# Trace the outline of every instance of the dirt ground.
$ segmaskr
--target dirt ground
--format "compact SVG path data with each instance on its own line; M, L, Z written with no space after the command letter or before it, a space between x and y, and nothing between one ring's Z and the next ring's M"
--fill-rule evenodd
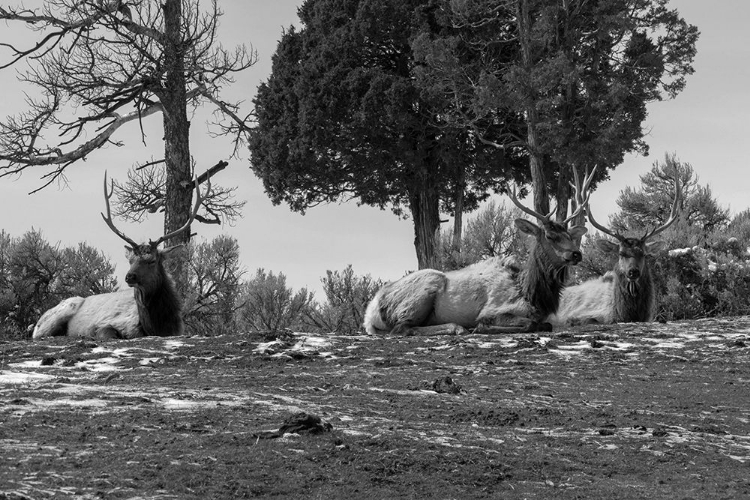
M440 337L351 337L296 334L270 343L251 336L153 338L100 342L64 338L0 343L0 499L90 498L123 499L285 498L342 499L347 498L668 499L750 499L750 317L677 323L573 329L541 335Z

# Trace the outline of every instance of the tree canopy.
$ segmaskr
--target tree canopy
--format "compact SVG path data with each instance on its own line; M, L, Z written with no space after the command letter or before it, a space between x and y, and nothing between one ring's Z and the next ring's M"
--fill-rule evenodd
M679 160L675 154L666 154L663 162L655 161L651 170L640 177L641 185L638 189L629 186L622 190L617 200L621 211L612 217L612 226L615 230L623 232L641 232L661 224L668 219L675 194L675 178L679 179L681 194L680 208L682 224L699 228L701 233L706 235L729 223L729 210L720 206L713 196L709 185L699 185L699 179L690 164Z
M439 225L440 208L451 212L458 184L466 206L473 209L490 189L500 189L502 181L510 177L512 164L521 171L523 151L506 152L476 141L467 128L453 126L445 120L447 100L425 91L414 80L417 65L410 41L424 32L435 37L440 31L451 29L437 22L439 11L434 3L418 0L398 1L387 0L341 2L330 0L305 1L299 11L303 28L286 30L278 46L270 79L259 87L255 103L258 125L250 136L252 166L274 203L287 202L293 210L303 211L320 203L357 198L360 203L391 209L399 215L408 210L415 221L415 240L420 268L434 263L433 237Z
M600 166L599 181L630 152L647 153L642 126L648 102L674 96L684 88L686 75L691 73L698 31L661 0L603 0L596 2L545 0L481 0L473 3L442 0L385 0L359 1L307 0L299 10L303 28L286 30L278 46L270 79L260 87L255 101L258 123L250 138L252 165L274 203L286 202L301 212L319 203L349 199L402 213L406 207L414 219L419 266L424 268L435 263L433 241L441 210L450 213L473 209L491 190L502 191L510 181L533 182L535 211L548 213L548 192L555 193L564 219L572 167Z
M599 164L598 181L607 177L607 171L622 163L625 153L648 153L642 126L647 115L646 103L676 96L686 85L686 76L693 72L692 63L698 31L667 6L667 0L597 1L593 2L546 0L480 0L475 2L451 2L447 16L452 25L463 28L457 31L459 39L442 37L420 40L420 51L425 59L424 74L439 82L454 101L452 116L472 129L484 140L484 131L477 122L497 113L499 109L524 115L525 125L521 135L505 134L497 147L521 147L529 153L534 183L536 211L548 212L547 193L553 193L561 209L557 215L563 220L568 197L571 167L590 168ZM473 69L454 62L462 43L468 43L484 55ZM517 46L514 58L493 57L499 47Z

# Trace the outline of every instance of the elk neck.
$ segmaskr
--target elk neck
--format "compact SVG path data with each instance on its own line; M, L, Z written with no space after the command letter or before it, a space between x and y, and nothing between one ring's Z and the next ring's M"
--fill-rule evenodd
M614 298L613 310L615 322L644 322L652 320L655 307L655 295L653 282L648 263L644 267L638 280L634 281L628 280L626 274L619 268L615 269Z
M560 300L560 295L568 277L568 266L566 262L558 257L552 250L547 250L541 245L534 243L531 249L526 265L520 275L519 284L524 297L541 317L546 317L550 314L556 313Z
M182 334L183 324L181 314L181 305L171 281L164 271L160 269L162 276L157 286L151 290L147 290L143 287L138 285L134 286L134 296L138 310L140 325L146 335L166 336Z

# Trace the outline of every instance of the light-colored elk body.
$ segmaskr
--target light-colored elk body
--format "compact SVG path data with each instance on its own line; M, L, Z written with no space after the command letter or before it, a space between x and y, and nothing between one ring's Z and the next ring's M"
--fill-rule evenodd
M551 220L552 213L544 216L523 207L514 195L510 197L522 210L539 218L540 226L525 219L516 219L515 224L518 229L534 238L527 262L520 268L513 258L492 258L455 271L445 272L429 269L417 271L382 287L368 305L363 326L369 334L381 333L430 335L439 334L460 334L471 328L483 333L505 333L550 329L543 321L558 308L560 294L568 274L568 266L577 264L582 259L577 241L587 230L579 225L566 230L565 224L576 216L586 203L579 204L578 210L561 224ZM576 191L588 189L590 176L582 188L576 183Z
M107 216L102 215L109 228L127 242L126 251L130 266L124 280L133 289L84 297L72 297L64 300L43 314L34 327L33 338L62 335L103 339L112 338L133 338L148 335L167 336L184 334L184 326L181 314L181 304L171 280L164 267L164 262L179 245L163 249L157 248L162 242L188 229L196 214L202 200L196 181L196 202L190 217L183 227L154 241L143 244L137 244L117 229L112 222L109 203L112 192L107 193L107 184L105 175L105 198L107 202ZM211 188L209 180L207 191Z
M650 322L654 320L656 309L656 295L650 269L647 263L647 256L657 254L665 247L665 242L660 241L646 242L636 238L627 238L618 244L605 240L598 240L597 245L605 252L617 252L619 256L615 268L600 277L589 280L581 284L568 287L562 292L560 305L557 314L551 316L548 321L554 326L565 326L592 323Z
M64 335L95 338L133 338L145 335L139 325L138 310L133 297L133 292L128 290L83 297L72 297L64 300L44 313L37 322L33 334L33 338Z
M618 259L613 269L602 276L565 289L561 296L560 306L556 314L551 315L548 320L554 326L567 326L592 323L652 322L656 317L656 294L648 258L657 254L665 248L666 242L650 240L677 220L680 191L678 179L675 178L675 195L670 216L666 223L648 232L641 238L625 237L617 232L598 224L588 208L588 219L595 228L615 238L617 242L601 239L596 242L597 246L606 253L617 253Z

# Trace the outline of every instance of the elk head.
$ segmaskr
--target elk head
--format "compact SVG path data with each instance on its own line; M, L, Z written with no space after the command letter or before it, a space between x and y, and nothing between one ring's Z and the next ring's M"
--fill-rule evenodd
M544 253L555 257L566 265L576 265L581 261L582 257L579 244L580 239L588 230L583 226L573 226L567 229L567 223L576 218L588 203L589 196L588 191L596 169L594 168L591 173L586 175L581 184L577 171L574 169L575 184L570 183L574 190L577 203L576 210L562 222L553 221L552 217L559 207L554 208L548 215L543 215L521 204L517 199L515 189L509 195L512 202L524 212L536 218L540 222L541 227L526 219L519 218L515 220L516 227L522 232L534 237Z
M681 198L681 192L679 184L679 178L675 175L675 195L668 220L663 224L647 231L642 237L626 237L618 232L597 223L592 214L591 209L587 210L589 220L593 227L617 240L617 242L601 239L596 242L599 249L606 253L617 253L619 256L615 271L627 280L628 293L635 295L637 291L639 281L648 271L646 267L646 256L656 254L666 246L665 241L652 241L651 239L668 228L677 220L679 203Z
M207 188L205 196L201 196L197 178L195 182L196 200L192 211L186 223L181 227L159 238L155 241L151 240L147 243L139 244L127 236L116 227L111 219L110 200L114 190L113 181L108 192L107 185L107 177L105 171L104 184L104 193L106 205L106 215L101 214L105 222L111 230L128 244L125 248L130 267L125 276L125 281L128 285L142 290L147 294L152 293L165 283L166 275L163 265L164 259L182 246L181 244L162 249L158 248L161 243L187 230L194 219L204 198L210 191L210 176L207 180Z

